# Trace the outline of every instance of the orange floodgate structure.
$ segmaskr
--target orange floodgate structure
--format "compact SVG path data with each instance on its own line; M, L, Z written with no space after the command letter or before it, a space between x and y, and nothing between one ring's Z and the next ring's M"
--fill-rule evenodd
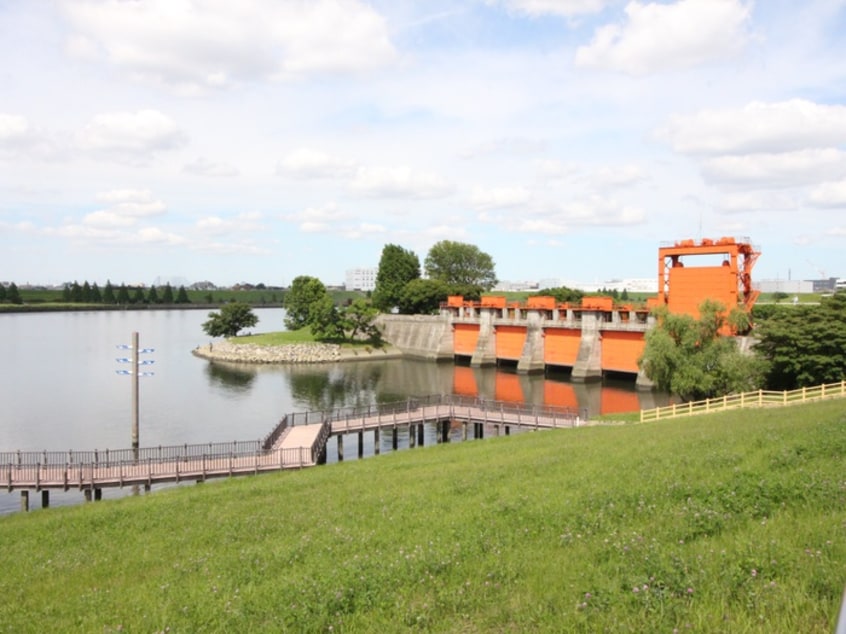
M660 246L658 259L659 302L666 305L671 313L699 316L699 306L706 299L715 300L730 310L738 306L750 312L759 292L752 289L751 271L760 254L752 245L747 238L738 240L731 237L724 237L717 240L703 239L699 242L684 240Z
M471 367L490 365L514 365L518 374L544 371L551 367L569 368L574 382L596 380L610 372L637 376L639 386L649 385L638 364L645 346L645 334L654 324L653 308L664 304L670 313L685 314L698 318L700 304L709 299L721 303L729 311L735 308L750 311L758 295L752 288L751 270L760 254L747 238L724 237L719 239L682 240L660 246L658 256L658 295L641 304L615 304L611 297L584 297L578 304L560 303L548 296L529 297L525 302L510 302L503 296L483 296L480 301L466 301L462 296L451 296L441 307L440 323L450 328L443 336L433 335L428 341L438 341L437 358L467 359ZM461 377L457 391L470 389L470 375ZM502 396L505 401L513 389L503 384Z

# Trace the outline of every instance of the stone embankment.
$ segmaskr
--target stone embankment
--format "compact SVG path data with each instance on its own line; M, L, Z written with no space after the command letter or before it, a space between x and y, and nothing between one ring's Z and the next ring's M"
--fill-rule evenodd
M195 348L192 352L195 356L211 360L238 363L263 364L302 364L325 363L342 361L395 358L402 355L400 351L390 346L377 349L368 348L358 349L343 348L336 344L314 343L304 343L275 346L263 346L244 343L233 344L224 340Z

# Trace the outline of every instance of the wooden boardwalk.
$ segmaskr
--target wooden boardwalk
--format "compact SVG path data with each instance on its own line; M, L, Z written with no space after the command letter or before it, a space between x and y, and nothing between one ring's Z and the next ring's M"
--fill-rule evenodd
M323 412L296 413L285 416L263 441L245 441L225 443L82 452L0 452L0 485L9 491L22 490L22 508L28 508L28 490L42 491L42 507L49 504L48 491L78 489L99 500L101 488L109 487L143 486L148 490L154 484L194 481L314 466L325 460L326 445L330 436L338 436L339 461L343 459L343 436L372 430L376 435L376 454L380 429L394 430L394 449L397 448L397 427L408 427L409 447L423 444L423 425L437 424L439 442L448 440L448 427L454 423L464 424L467 439L467 424L474 424L474 438L484 438L484 428L492 427L497 435L503 428L507 435L511 428L532 429L547 429L579 426L580 418L576 412L567 409L468 399L447 395L361 408L344 408Z

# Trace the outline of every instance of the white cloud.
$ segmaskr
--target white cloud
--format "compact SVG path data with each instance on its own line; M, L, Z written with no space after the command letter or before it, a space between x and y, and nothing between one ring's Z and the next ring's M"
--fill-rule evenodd
M547 15L553 15L568 17L599 12L608 4L610 0L486 0L489 5L503 5L510 11L536 17Z
M759 188L780 188L810 185L835 178L846 171L846 153L831 148L826 149L812 149L771 154L752 154L740 156L720 156L706 160L701 167L703 177L709 182L713 184Z
M385 20L371 7L357 0L313 0L309 2L279 2L275 0L150 0L143 2L125 2L121 0L68 0L62 4L75 32L70 36L68 49L87 60L99 54L115 65L136 75L192 92L228 86L235 82L278 76L316 72L347 72L374 68L394 61L396 53L390 41Z
M492 209L522 207L530 203L532 198L531 194L528 189L521 186L514 187L496 187L488 189L477 188L470 196L469 203L473 208L480 210L487 210Z
M381 236L388 232L387 231L386 227L380 224L368 223L362 223L360 224L342 231L345 238L350 239L360 239Z
M747 38L746 29L751 9L738 0L680 0L671 4L631 2L625 8L627 19L624 24L609 24L599 28L588 46L579 47L574 60L577 66L618 71L637 75L658 71L685 68L716 60L729 58L741 50Z
M819 207L846 208L846 179L838 181L826 182L822 183L811 190L809 200L812 205Z
M150 109L133 112L124 112L104 113L96 116L83 129L79 135L79 144L82 149L90 152L95 156L111 158L132 163L146 162L156 153L176 148L186 143L186 137L169 117L155 110Z
M107 208L94 211L83 217L82 224L87 227L112 228L130 227L137 224L140 219L163 215L166 211L166 205L160 200L154 198L151 192L147 190L119 189L99 193L96 197L98 201L106 204Z
M402 166L393 168L379 167L359 167L351 185L356 192L369 197L405 197L418 199L437 198L443 197L452 193L454 187L447 181L438 175L426 172L415 172L411 168Z
M728 214L735 213L758 211L770 212L777 211L797 211L800 207L799 195L795 192L788 192L754 191L728 194L722 197L718 205L718 210Z
M692 115L674 116L658 134L669 142L675 151L687 154L713 155L724 154L740 154L762 152L783 152L811 148L832 147L846 142L846 105L823 105L801 99L793 99L788 101L772 103L752 102L740 109L705 110Z
M197 229L208 234L214 234L255 233L263 230L264 228L261 222L262 218L262 214L258 212L243 212L232 217L228 218L217 216L210 216L202 218L196 222Z
M560 204L550 204L540 211L517 214L507 213L498 215L485 212L479 215L483 221L499 225L511 232L537 233L549 235L559 235L571 231L574 227L595 226L607 226L611 227L635 225L645 223L645 215L641 209L620 203L616 200L597 195L593 195Z
M185 244L189 242L185 237L161 229L157 227L142 227L132 237L139 243L146 245L156 245L177 246Z
M239 175L239 171L231 165L213 162L203 157L199 157L193 161L184 165L183 171L190 174L214 178L231 178Z
M287 221L297 223L300 230L306 233L319 233L328 232L339 227L339 223L350 218L350 214L339 209L335 203L329 203L320 207L309 207L294 213L284 215L282 218Z
M0 113L0 148L5 147L18 145L27 141L31 134L30 128L26 118L19 116Z
M285 174L304 179L338 178L349 176L354 173L356 167L353 162L309 148L298 148L281 160L277 169L278 173Z

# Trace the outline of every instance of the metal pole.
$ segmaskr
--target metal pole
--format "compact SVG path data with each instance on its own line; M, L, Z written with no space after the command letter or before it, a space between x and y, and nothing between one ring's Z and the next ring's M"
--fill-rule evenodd
M136 460L138 458L139 444L139 357L140 352L139 345L139 332L132 332L132 378L131 382L132 386L132 436L131 438L133 453Z

